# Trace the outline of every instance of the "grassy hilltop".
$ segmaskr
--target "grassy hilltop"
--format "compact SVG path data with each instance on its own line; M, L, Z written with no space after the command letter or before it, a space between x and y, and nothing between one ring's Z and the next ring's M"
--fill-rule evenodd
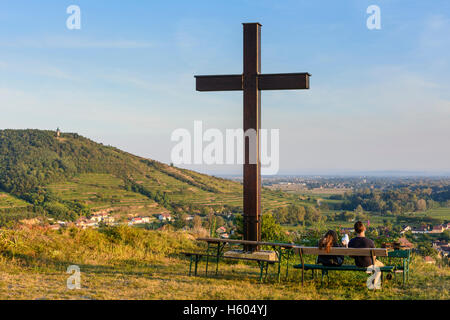
M449 268L439 268L434 265L426 265L421 258L414 258L411 269L410 282L403 289L400 279L389 281L383 289L374 292L367 289L365 285L367 275L363 273L330 273L330 282L326 285L322 286L309 280L309 273L304 288L300 284L300 272L291 269L289 279L277 284L274 274L263 284L258 283L258 269L254 263L234 262L221 262L218 276L206 277L187 277L188 262L177 253L183 250L193 250L196 246L193 235L186 232L150 231L122 226L98 230L88 229L84 230L74 229L61 231L23 230L1 230L0 237L0 299L203 299L381 299L450 299L449 289L450 272ZM81 268L81 289L69 290L66 285L67 279L70 275L66 273L68 266L76 264ZM199 269L201 274L204 269L203 263ZM275 272L272 266L270 271ZM298 257L293 262L298 262Z

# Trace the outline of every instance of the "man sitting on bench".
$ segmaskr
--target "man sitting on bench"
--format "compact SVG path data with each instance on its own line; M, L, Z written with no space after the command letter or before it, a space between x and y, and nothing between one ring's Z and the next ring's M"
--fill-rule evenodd
M354 226L355 231L357 235L355 238L351 239L347 246L350 248L375 248L375 244L372 240L365 237L365 233L366 229L364 225L361 221L357 221ZM354 258L356 266L366 268L372 265L372 258L369 256L355 256ZM384 266L384 264L375 258L375 266L380 267Z

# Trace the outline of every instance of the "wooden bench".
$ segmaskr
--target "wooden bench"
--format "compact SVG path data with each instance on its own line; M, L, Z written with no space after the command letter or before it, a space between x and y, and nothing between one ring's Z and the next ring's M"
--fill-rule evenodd
M352 265L330 266L325 266L316 262L316 264L304 264L304 255L317 255L315 256L323 255L360 256L371 257L373 264L375 261L376 257L388 257L390 262L391 258L401 258L403 263L400 265L386 265L379 268L382 274L386 272L392 273L403 272L403 285L409 277L410 250L401 250L389 251L385 248L339 248L341 247L331 248L329 253L316 247L304 247L298 246L294 248L295 253L298 253L300 258L300 264L294 266L294 268L302 270L302 286L304 282L304 272L311 269L314 277L314 270L322 270L322 281L325 274L328 275L328 271L332 270L335 271L360 271L367 272L368 268L363 268ZM383 276L381 276L381 280L383 280Z
M268 266L270 264L274 264L278 261L253 258L238 257L228 256L219 256L206 253L182 252L180 253L190 258L189 271L189 277L192 273L192 265L194 262L194 276L197 276L198 262L204 257L209 258L213 258L217 259L216 264L216 276L218 272L218 258L231 259L250 261L255 261L259 264L260 272L259 280L261 283L265 269L265 275L267 278ZM208 270L206 268L206 276Z

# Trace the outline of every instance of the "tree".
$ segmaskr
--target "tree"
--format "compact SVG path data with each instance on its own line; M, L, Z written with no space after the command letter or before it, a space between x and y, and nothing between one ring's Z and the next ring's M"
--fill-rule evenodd
M387 231L391 231L393 227L392 223L389 221L385 221L384 224Z
M64 204L57 202L47 202L44 207L47 212L54 218L58 220L75 220L76 218L69 210Z
M312 224L319 221L321 217L320 211L319 211L315 208L311 206L307 206L309 207L306 207L306 211L304 220L309 224Z
M215 214L211 211L210 212L208 215L208 227L210 234L211 237L215 237L216 236L217 218Z
M292 224L297 224L300 222L304 221L305 216L306 212L304 207L303 206L299 206L292 204L287 208L288 222Z
M186 225L186 219L187 215L184 213L180 213L182 214L178 214L173 224L176 229L181 229L185 227Z
M349 221L347 222L354 221L356 217L356 216L355 212L347 211L343 213L343 217L344 221Z
M268 213L269 214L265 214L262 216L261 237L262 241L286 241L286 237L287 238L280 225L276 223L276 221L272 214Z
M217 216L216 219L216 223L217 227L221 227L226 225L226 221L220 216Z
M273 210L273 216L278 223L281 224L286 224L287 222L287 208L285 207L279 207Z
M200 216L196 215L195 215L193 219L193 226L195 230L199 230L202 226L202 220Z
M204 206L202 206L201 209L200 214L203 216L209 216L213 213L210 207Z
M358 205L355 210L356 213L363 213L364 211L361 205L362 204L358 204Z
M423 199L419 199L418 201L417 199L416 206L416 211L425 211L427 208L427 204L425 200Z

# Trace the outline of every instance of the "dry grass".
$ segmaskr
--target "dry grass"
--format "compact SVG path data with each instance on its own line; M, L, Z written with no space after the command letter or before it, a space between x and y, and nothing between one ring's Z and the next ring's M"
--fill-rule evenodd
M61 232L52 232L43 233L38 230L20 231L0 230L0 299L191 299L195 300L210 299L293 299L297 300L314 299L449 299L449 285L450 273L449 268L441 269L432 265L424 265L419 258L413 264L410 282L404 289L399 281L389 281L383 289L375 292L367 290L365 286L366 274L348 272L331 274L329 283L311 282L309 273L304 288L299 283L299 271L292 270L289 279L278 283L273 275L263 284L258 283L258 269L255 264L221 262L218 276L207 278L202 275L204 264L200 265L200 277L187 277L188 262L177 254L182 250L194 250L196 246L192 235L184 232L166 232L148 231L126 227L118 227L105 232L72 229ZM66 272L68 265L77 264L81 270L81 290L67 290L66 281L69 276ZM272 275L276 270L272 267Z

